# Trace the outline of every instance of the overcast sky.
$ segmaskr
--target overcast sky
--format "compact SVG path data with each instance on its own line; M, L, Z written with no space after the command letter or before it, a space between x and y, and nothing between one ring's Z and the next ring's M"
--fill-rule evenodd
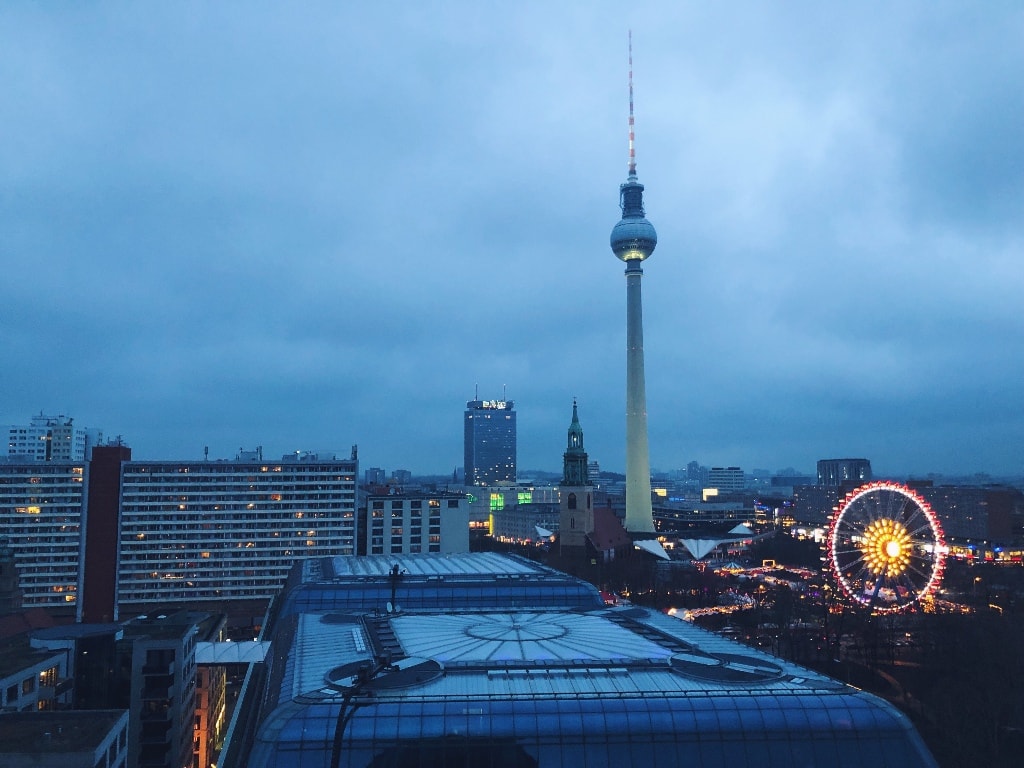
M645 265L643 298L651 466L668 471L688 463L812 471L819 457L868 457L877 474L976 472L1024 475L1024 11L1022 3L477 2L427 3L3 3L0 11L0 424L24 423L41 411L124 437L136 458L226 457L260 445L270 457L296 450L359 448L361 466L445 474L462 465L462 415L467 399L509 397L518 411L519 468L558 470L575 396L589 454L608 470L624 470L625 278L608 244L627 163L627 32L633 30L638 173L660 244Z

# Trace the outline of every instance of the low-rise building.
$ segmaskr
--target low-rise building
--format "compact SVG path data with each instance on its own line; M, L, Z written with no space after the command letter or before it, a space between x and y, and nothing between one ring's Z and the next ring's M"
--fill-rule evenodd
M193 764L196 700L196 665L195 654L199 621L206 616L183 612L171 615L142 616L127 623L118 642L114 674L118 695L130 711L128 742L128 765L139 768L187 768Z
M56 709L71 704L71 686L68 658L66 653L34 649L24 645L19 644L0 650L0 712L33 712Z
M127 735L129 714L126 710L72 711L21 713L0 715L0 764L6 768L125 768L128 763Z
M469 534L470 502L465 494L444 491L436 493L412 492L381 495L371 494L366 497L366 513L365 536L361 552L369 555L424 553L453 553L469 551Z

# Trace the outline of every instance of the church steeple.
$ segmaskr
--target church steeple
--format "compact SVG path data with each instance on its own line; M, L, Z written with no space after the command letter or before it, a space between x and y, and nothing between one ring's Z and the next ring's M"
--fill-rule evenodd
M579 421L576 401L574 398L572 420L568 430L566 451L563 456L563 474L562 485L574 487L588 486L588 456L584 448L582 427Z
M560 523L559 546L563 552L584 552L587 545L587 540L594 530L593 490L590 486L588 474L588 455L584 449L583 438L583 430L578 417L577 403L574 398L572 418L567 435L567 447L563 457L563 475L559 490Z

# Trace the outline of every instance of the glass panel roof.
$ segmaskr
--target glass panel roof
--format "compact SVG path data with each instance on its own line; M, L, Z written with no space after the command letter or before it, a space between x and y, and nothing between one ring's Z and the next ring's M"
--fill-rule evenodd
M805 765L930 767L936 764L907 720L886 702L803 668L654 611L633 607L606 608L593 587L565 575L498 556L437 557L381 559L377 565L336 557L330 569L292 589L273 628L264 704L248 766L343 766L583 766L780 766ZM495 557L507 572L522 567L518 576L486 578ZM391 569L396 563L410 571L396 580Z

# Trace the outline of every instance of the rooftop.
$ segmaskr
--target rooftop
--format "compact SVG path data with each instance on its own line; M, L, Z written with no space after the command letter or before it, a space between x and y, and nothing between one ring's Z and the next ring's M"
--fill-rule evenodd
M27 646L16 646L0 650L0 678L5 678L43 662L50 658L56 658L58 664L63 655L56 652L32 649Z
M79 710L55 712L27 712L7 713L0 715L0 754L52 754L93 751L105 740L111 730L123 719L126 727L128 714L126 710Z
M346 582L341 603L291 611L273 627L266 697L248 766L285 766L338 757L341 765L368 765L376 755L399 761L410 751L436 750L439 764L460 759L461 749L520 756L501 765L534 765L553 760L575 765L593 760L621 764L703 764L934 766L934 762L908 721L886 702L828 678L652 610L631 606L609 607L585 589L575 592L566 587L573 578L516 557L472 555L333 559L331 571ZM412 577L443 571L432 607L422 589L415 600L378 610L376 602L394 580L395 565ZM485 579L518 587L480 592L472 580ZM561 591L557 599L543 605L544 590ZM537 580L537 591L518 588ZM401 603L404 583L395 592Z
M304 560L306 581L316 581L328 575L325 571L323 560L329 561L331 578L357 577L364 576L377 578L391 576L396 565L402 575L420 576L477 577L493 578L498 575L517 576L532 575L536 576L556 574L557 572L525 559L510 557L494 553L463 553L439 556L427 554L372 555L360 557L338 556L331 558Z
M144 639L163 640L183 637L198 627L198 625L210 616L206 613L181 611L174 613L165 613L141 615L124 624L123 638L128 639Z

